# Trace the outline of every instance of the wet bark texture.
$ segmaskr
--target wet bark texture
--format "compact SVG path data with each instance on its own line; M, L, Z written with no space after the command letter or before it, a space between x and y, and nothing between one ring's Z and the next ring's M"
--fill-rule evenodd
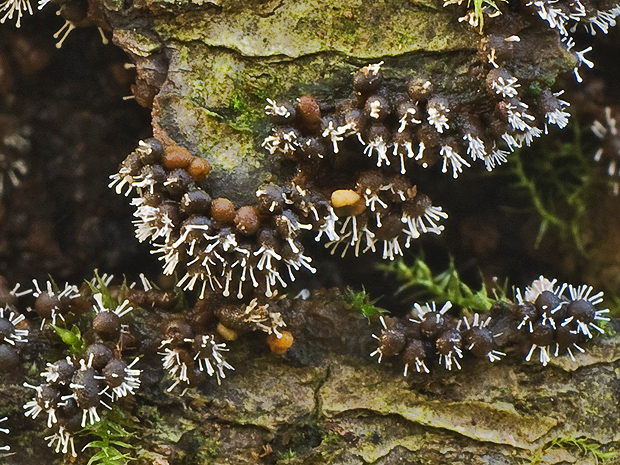
M305 2L286 1L248 2L242 1L206 2L202 4L171 2L146 2L140 11L124 11L112 16L115 42L135 58L138 65L138 80L154 93L153 114L154 129L163 139L167 137L208 159L214 169L209 178L209 187L213 196L224 195L238 203L253 202L253 192L262 182L278 180L278 171L272 159L265 160L265 151L259 146L269 129L264 113L265 99L280 96L294 98L309 93L332 103L335 97L343 97L350 93L350 73L370 62L387 61L392 78L413 77L411 72L441 75L445 81L464 73L476 49L478 36L472 31L453 23L453 19L436 3L393 0L384 2L343 1ZM148 25L137 28L128 15L144 13L146 8Z
M296 336L295 343L282 358L267 352L261 336L231 343L227 358L235 368L219 386L214 379L182 396L164 392L171 382L162 378L159 357L150 350L141 361L143 386L134 400L123 403L127 413L121 421L135 436L125 439L137 448L129 452L141 463L170 464L394 464L446 464L598 463L592 451L597 453L616 449L620 441L620 412L617 407L620 397L620 338L616 335L599 339L573 362L565 357L556 358L546 367L523 361L521 347L499 362L467 360L461 371L449 372L439 369L430 375L412 374L403 378L400 365L372 363L367 355L376 344L369 334L380 330L348 306L336 291L325 291L306 301L297 300L289 312L289 328ZM41 421L20 420L21 404L31 391L14 384L4 384L0 406L13 420L11 446L16 455L4 457L5 463L22 465L44 457L47 463L65 463L44 445ZM86 463L87 454L80 454L76 463ZM137 319L155 317L141 311ZM81 448L87 439L78 437L77 444Z
M560 357L544 368L512 354L499 363L466 362L462 371L403 377L400 366L373 363L368 356L375 346L370 334L380 330L346 305L338 291L323 292L306 301L296 301L287 320L296 342L283 358L268 353L262 340L252 338L230 344L230 362L236 369L218 386L214 379L183 397L167 394L156 350L144 357L143 389L127 407L137 462L162 465L235 464L524 464L597 463L594 453L620 447L620 338L617 334L596 340L575 364ZM476 57L479 35L436 1L376 0L338 0L198 1L138 0L132 5L113 0L102 0L99 6L113 30L113 39L137 66L136 99L152 107L153 131L162 139L169 138L208 159L214 168L209 180L212 196L225 195L240 204L252 200L257 185L288 175L276 160L268 159L259 144L270 129L264 113L265 98L283 95L293 98L311 92L324 102L350 93L350 73L364 65L384 60L386 77L396 82L418 74L433 76L461 92L465 101L474 90L467 85L467 70ZM14 420L10 443L15 454L0 458L0 462L13 465L38 462L65 463L44 445L41 422L24 419L21 406L32 393L21 385L22 379L6 379L0 389L0 408ZM531 52L545 54L551 74L571 66L569 60L552 40ZM86 463L85 454L80 454L76 463Z
M535 363L524 363L520 356L509 356L507 360L493 364L483 361L466 363L462 372L402 377L401 366L370 363L366 354L373 350L374 339L369 338L366 320L353 312L334 295L324 294L312 302L301 303L293 309L292 330L297 336L295 344L282 360L267 354L238 361L235 372L219 386L214 383L187 404L187 410L180 412L178 404L171 405L172 417L184 420L171 422L164 415L152 432L156 437L168 429L162 441L177 450L175 463L255 463L268 443L273 451L257 463L332 464L446 464L596 463L594 456L565 441L577 437L584 444L607 450L617 446L620 439L618 402L620 398L620 341L617 337L601 340L574 363L560 357L544 368ZM143 407L141 413L151 416L156 409Z

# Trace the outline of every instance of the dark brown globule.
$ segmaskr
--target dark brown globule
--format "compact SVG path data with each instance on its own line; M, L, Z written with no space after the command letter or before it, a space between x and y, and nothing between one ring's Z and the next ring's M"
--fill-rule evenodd
M381 70L375 73L369 70L367 66L353 73L353 82L352 84L354 91L365 94L375 91L380 87L383 81L383 74Z
M520 321L524 319L531 321L535 321L539 315L538 310L534 304L530 302L524 302L516 305L513 309L513 313L515 318Z
M94 343L87 347L85 352L85 356L86 360L89 360L92 354L92 363L91 365L94 369L99 370L103 368L113 357L113 353L111 349L104 344L100 343Z
M184 194L187 190L189 185L192 181L191 177L187 171L179 168L174 170L169 173L165 182L164 189L172 195L175 196L180 196Z
M445 325L445 321L444 316L437 312L429 312L424 315L422 319L420 324L421 332L424 337L428 339L433 339L437 337L443 330Z
M6 373L12 370L18 366L20 362L20 359L15 349L7 344L0 344L0 373Z
M160 141L154 138L150 138L143 141L150 147L150 151L146 150L139 150L139 156L141 161L144 165L159 163L161 160L164 153L164 148Z
M582 299L570 302L567 306L567 315L571 316L580 321L584 323L588 323L593 322L595 318L596 310L593 304L586 300Z
M37 400L39 405L43 406L47 403L54 405L59 402L60 398L60 391L54 387L48 384L43 384L37 391Z
M111 388L117 387L123 384L126 374L125 369L127 368L127 364L123 361L118 359L111 359L102 370L102 375L104 376L106 384Z
M97 313L93 321L93 329L102 340L107 341L116 341L120 335L121 329L121 322L120 318L116 313L108 311Z
M54 311L58 311L61 305L61 302L58 296L49 293L44 291L36 299L34 308L37 314L42 318L51 318Z
M489 352L491 352L494 348L493 336L488 328L473 327L465 333L465 344L469 351L476 357L481 358L485 358Z
M555 341L559 344L561 348L567 348L571 346L579 340L579 334L575 331L570 328L570 325L563 326L561 325L556 325L555 337Z
M400 353L403 349L407 341L403 332L397 330L391 329L383 331L379 339L379 346L381 350L381 353L387 356L394 356Z
M170 310L174 308L177 304L179 298L175 290L166 291L162 291L153 289L153 290L146 292L151 301L153 306L157 307L164 310Z
M266 215L274 213L281 213L284 203L283 193L280 188L272 185L264 185L258 190L257 200L258 208L261 213Z
M76 369L72 363L69 363L65 358L53 363L53 369L58 375L57 379L49 384L56 385L69 385L75 373Z
M101 383L100 380L96 379L97 373L94 368L86 368L77 371L73 379L73 383L75 386L73 389L78 406L82 409L86 410L90 408L95 407L99 404L100 400Z
M184 194L181 201L181 207L184 212L188 214L205 214L209 213L212 201L210 195L201 189L194 189Z
M416 77L411 80L408 85L407 91L410 98L414 101L426 100L431 95L433 90L433 86L430 80L426 78L420 77Z
M462 338L461 333L455 329L451 329L444 332L437 338L436 342L436 346L438 353L443 355L447 355L456 348L460 348L461 346Z
M191 338L193 335L193 331L191 325L184 321L180 320L171 320L168 324L165 330L165 339L172 339L173 343L182 344L185 338Z
M252 329L252 324L246 321L243 314L243 310L241 307L233 305L225 305L217 307L214 312L220 323L230 329L237 331L248 331Z
M424 361L427 355L427 350L426 345L422 340L414 339L409 341L403 352L402 357L404 363L411 365L415 364L417 358L420 362Z
M14 333L15 328L13 324L6 318L0 318L0 343L2 343L4 339L5 340L10 338Z
M385 96L381 95L373 95L368 98L365 104L364 110L366 115L374 120L383 121L391 112L391 104L389 100Z
M562 302L558 296L551 291L545 290L538 296L535 302L536 306L537 306L543 311L548 313L558 307Z
M537 324L533 326L532 333L529 333L529 339L533 343L539 346L546 346L551 344L554 342L555 334L555 330L550 326L546 324Z

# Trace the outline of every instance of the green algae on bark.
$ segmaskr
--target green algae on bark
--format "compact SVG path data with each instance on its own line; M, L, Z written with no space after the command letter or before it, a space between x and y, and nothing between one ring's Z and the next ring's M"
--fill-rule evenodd
M280 97L292 100L310 92L322 106L330 107L350 93L351 73L369 63L385 62L383 69L388 87L402 92L406 81L417 75L432 80L436 88L449 93L456 104L467 105L479 98L480 83L476 73L480 36L475 30L457 21L454 12L433 1L376 0L367 3L360 0L253 2L246 1L176 2L154 0L145 2L149 23L127 33L114 35L117 43L131 53L135 49L140 57L145 50L144 37L157 37L168 61L167 77L154 101L154 129L161 139L169 138L188 148L193 154L206 157L214 169L206 185L215 196L226 196L239 206L253 201L253 193L262 183L287 181L291 176L291 167L282 167L282 157L267 155L261 144L270 129L264 113L265 99ZM558 73L572 68L575 58L561 47L553 33L534 31L523 35L522 41L535 44L531 49L545 69L534 69L525 63L530 57L516 57L517 67L513 71L518 78L553 81ZM509 27L518 31L526 25L516 22ZM111 13L112 25L117 18L126 30L126 23Z
M146 43L144 38L156 33L169 62L166 80L154 102L154 122L167 136L190 149L194 154L206 157L214 168L209 183L215 195L227 195L239 204L247 202L260 184L276 179L280 170L275 164L265 160L265 151L259 146L267 131L267 121L264 115L265 98L285 95L292 98L311 91L334 98L340 88L346 89L351 72L368 63L392 57L405 57L404 62L390 61L385 69L395 68L394 75L411 75L411 54L419 55L420 62L413 70L452 69L472 59L477 43L477 34L455 21L441 6L427 3L404 3L399 1L323 3L291 1L270 5L253 2L223 2L215 8L189 8L183 12L183 3L146 2L152 13L152 26L115 34L115 41L129 52L139 56L158 49L157 45Z
M269 57L298 58L302 56L327 52L334 52L351 57L368 60L378 57L397 56L413 52L443 52L475 48L478 36L474 31L453 21L453 17L438 5L406 3L396 0L365 2L358 0L303 2L288 0L279 3L269 14L258 15L250 2L237 5L235 10L224 9L219 13L192 11L176 16L173 22L167 18L155 23L154 28L165 41L172 39L187 42L198 41L213 47L221 47L233 50L246 57Z
M282 172L278 159L266 155L266 151L259 146L268 132L268 122L264 115L265 98L280 96L293 98L309 93L328 104L347 95L351 73L364 63L332 53L304 56L294 60L258 59L248 60L229 50L209 47L194 43L190 45L173 42L168 49L170 58L168 77L155 101L156 122L174 140L188 147L191 151L208 159L213 168L207 183L216 196L225 194L238 203L251 202L252 191L264 182L275 181ZM467 82L464 63L471 63L471 52L459 52L439 60L434 56L408 57L388 62L385 67L386 76L411 76L417 74L436 75L441 68L441 81ZM445 67L461 68L460 72L445 73Z
M500 362L466 361L459 372L438 371L430 375L414 373L403 378L400 366L373 363L368 355L374 343L369 334L379 328L375 320L370 327L363 314L353 311L337 290L314 292L308 300L294 299L290 301L288 328L296 334L295 344L282 358L256 349L261 336L230 342L227 358L235 367L219 385L214 378L183 396L163 392L168 384L162 381L157 350L147 351L141 361L144 370L135 408L127 416L134 437L127 440L139 446L133 453L140 465L155 463L166 465L243 463L298 464L387 464L402 461L409 463L487 463L518 464L536 459L540 464L596 463L593 457L584 455L566 441L572 437L608 452L620 446L620 412L614 407L619 395L620 361L617 351L620 342L618 334L589 343L586 354L577 354L576 365L567 370L558 363L544 367L523 362L520 356L510 354ZM19 416L18 401L26 395L26 388L0 384L0 413L10 415L14 422L11 446L29 445L20 449L19 465L33 456L53 457L38 431L44 425ZM147 343L155 344L153 337L166 313L156 310L140 312L139 325ZM85 463L85 453L76 463ZM64 463L60 457L49 463Z
M603 367L574 368L574 381L568 382L562 369L555 367L541 380L540 367L522 366L522 360L509 360L483 369L407 382L395 368L370 364L363 341L365 320L342 311L347 306L323 295L311 303L298 302L306 311L295 328L308 334L302 351L303 335L284 362L272 357L252 357L252 346L231 345L243 355L221 388L211 382L187 398L166 402L153 397L150 402L167 404L160 409L138 409L143 447L142 464L155 459L176 464L217 463L255 463L265 444L273 444L274 453L265 455L265 463L285 463L277 454L290 449L297 454L296 463L393 463L401 459L413 463L486 463L518 463L542 451L554 439L578 432L601 444L617 446L618 438L612 433L618 414L602 411L617 395L617 359L606 357L590 362ZM259 145L268 128L264 112L265 98L283 95L292 98L309 92L328 103L348 93L351 72L370 62L386 61L384 69L388 82L396 83L417 74L434 76L439 86L459 90L465 102L475 92L467 73L476 58L477 36L439 5L397 1L333 3L276 2L149 2L153 21L115 33L115 38L131 55L145 58L166 54L167 77L154 101L155 129L210 161L214 169L209 187L214 196L226 195L241 203L250 201L258 184L284 176L276 160L269 159ZM572 395L589 387L583 377L595 375L601 379L597 397ZM558 47L544 80L568 64ZM306 443L288 434L290 430L319 431L319 439ZM600 424L586 422L592 410L603 416ZM591 432L577 425L578 421L592 426ZM541 401L541 386L551 383ZM350 340L338 344L338 337Z

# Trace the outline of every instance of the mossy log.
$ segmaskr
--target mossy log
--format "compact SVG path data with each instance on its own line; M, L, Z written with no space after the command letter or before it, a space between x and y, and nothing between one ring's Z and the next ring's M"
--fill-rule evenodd
M157 351L149 351L141 361L143 386L135 398L124 404L120 421L133 436L122 439L136 447L128 452L144 464L174 465L231 464L445 464L538 464L597 463L620 446L620 338L616 335L599 338L572 362L566 357L554 358L547 367L524 362L520 350L497 362L467 360L460 371L437 370L430 375L414 373L405 378L400 365L387 363L377 364L368 355L376 345L370 334L379 330L377 322L370 324L335 291L317 292L310 300L296 300L290 311L288 329L296 335L295 342L283 357L269 353L262 336L230 343L228 359L235 368L219 386L214 379L180 397L178 391L164 392L170 382L164 378ZM30 395L30 390L6 381L1 387L0 411L12 417L11 455L2 456L3 463L14 465L29 464L36 460L52 463L87 463L88 451L66 462L45 446L42 422L23 418L20 404ZM153 317L146 312L140 312L139 318ZM76 440L81 448L86 438ZM614 320L609 331L619 326Z
M230 363L236 368L220 385L213 379L182 397L167 393L156 345L143 357L143 388L125 407L124 425L134 436L125 439L136 448L126 451L141 464L175 465L230 464L524 464L594 463L620 444L620 339L617 334L596 340L575 362L555 358L547 367L525 362L516 353L497 363L466 363L461 371L402 377L402 367L370 360L377 324L352 311L338 290L317 292L309 301L296 300L286 321L295 338L294 346L283 356L272 355L259 336L230 344ZM367 64L384 60L387 79L405 80L417 75L431 75L466 99L474 92L466 72L477 57L479 34L436 1L290 0L136 1L130 6L116 0L93 1L112 28L114 42L125 50L137 67L136 98L141 104L152 105L153 131L158 138L171 140L208 159L214 169L208 183L213 196L225 195L241 205L253 198L258 185L287 176L277 161L267 158L260 144L270 128L264 114L265 98L282 95L293 98L309 92L326 102L349 93L351 72ZM23 377L1 380L0 413L12 417L11 453L0 457L8 465L43 463L87 463L88 453L80 453L77 459L61 458L46 447L41 422L23 418L22 404L32 393L21 385ZM556 39L533 28L540 46L531 51L544 59L549 77L575 64ZM36 376L33 360L25 365L26 372Z
M195 155L207 158L213 168L207 185L213 197L226 196L239 205L254 201L254 190L263 183L287 181L278 157L267 156L260 144L271 129L264 110L267 98L283 97L292 100L309 93L328 107L351 93L351 73L370 63L384 62L384 75L392 87L404 86L407 81L418 76L432 79L435 86L450 93L455 105L470 102L480 93L479 78L472 78L472 67L478 60L480 34L468 25L459 23L457 11L445 9L438 1L389 0L365 2L356 0L299 2L286 0L261 2L229 1L196 3L188 2L149 1L135 4L133 8L107 12L113 29L114 42L126 51L137 65L137 81L134 92L138 101L153 108L153 127L156 137L185 146ZM526 62L541 62L541 69L529 70L530 64L515 62L519 77L535 73L537 78L552 82L559 72L571 69L574 60L552 33L536 27L526 35L527 22L510 27L524 32L522 41L533 40Z

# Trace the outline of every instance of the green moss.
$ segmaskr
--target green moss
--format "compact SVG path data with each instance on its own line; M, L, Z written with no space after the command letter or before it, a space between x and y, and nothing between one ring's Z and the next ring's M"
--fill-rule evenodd
M361 25L359 21L358 10L346 10L341 12L341 14L335 16L332 24L332 30L334 34L340 36L344 41L353 42L358 36L361 29Z
M489 296L489 291L483 281L480 290L474 290L461 280L452 260L447 270L435 275L430 268L421 258L417 258L412 265L408 265L401 259L378 267L402 283L397 292L402 294L407 300L420 302L426 300L441 302L449 301L458 306L479 311L488 311L495 302L506 298L507 290L507 283L497 285L492 291L493 295Z
M187 97L192 104L202 107L207 109L207 99L206 97L208 89L207 85L204 81L199 79L194 79L196 80L192 80L191 87L192 89L190 93ZM212 114L216 115L215 113Z
M237 89L230 98L229 107L232 112L232 118L225 120L232 128L243 131L246 130L252 133L252 129L264 119L264 112L263 108L265 104L265 100L259 97L258 92L252 95L241 90ZM264 95L264 91L260 91L260 95Z
M536 96L540 95L543 91L543 87L541 86L540 82L535 81L530 84L530 85L528 89L528 93L531 95Z
M187 456L186 459L191 458L188 462L187 460L183 463L192 464L205 464L212 463L214 459L218 458L220 454L220 450L222 445L221 441L214 438L205 438L197 450L192 454Z
M591 174L590 159L583 153L581 127L573 117L568 127L564 131L565 137L563 142L541 140L534 149L527 148L515 151L510 157L508 168L516 179L513 188L530 198L531 208L540 216L540 223L534 247L538 247L551 228L555 229L562 239L571 239L578 250L585 255L586 251L583 239L587 231L586 219L593 193L596 189L596 183Z
M329 431L325 433L322 439L321 446L326 448L331 449L343 446L343 442L340 436L333 432Z
M381 315L388 312L386 309L375 306L375 304L379 299L379 298L371 300L369 295L363 286L361 291L356 292L351 289L347 289L345 295L346 299L354 310L363 314L369 321L373 317Z
M101 420L93 424L89 424L82 433L97 437L99 439L90 441L83 449L92 453L87 465L127 465L130 461L135 460L129 451L133 451L134 446L128 442L134 435L125 429L128 425L135 427L136 425L131 421L126 413L117 406L114 406L112 411L108 412Z
M607 451L601 451L601 445L585 437L570 435L571 436L557 438L547 447L551 449L556 448L569 448L577 449L582 456L595 458L594 459L596 463L604 463L617 457L619 452L613 450Z
M488 6L494 12L499 12L501 13L499 8L496 3L492 0L468 0L467 7L469 8L473 7L474 12L474 16L478 22L480 31L482 31L484 26L484 17L483 8ZM508 0L506 0L500 0L504 2Z
M296 452L291 449L288 449L288 450L278 454L278 461L283 464L287 464L291 463L292 460L296 458L297 455Z
M70 330L66 329L53 325L51 325L55 332L61 339L69 348L70 352L77 354L81 354L85 351L87 346L86 342L82 338L80 329L75 325L72 326Z

